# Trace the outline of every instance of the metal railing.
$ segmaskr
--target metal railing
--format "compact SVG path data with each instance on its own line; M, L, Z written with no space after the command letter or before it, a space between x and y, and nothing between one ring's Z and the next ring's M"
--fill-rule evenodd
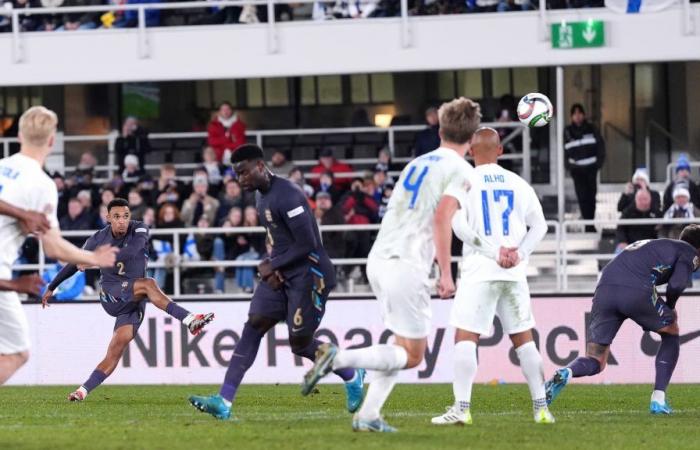
M386 147L393 156L396 151L396 134L403 132L417 132L425 129L427 125L401 125L384 128L378 127L358 127L272 130L246 130L246 136L254 138L256 144L264 148L264 138L269 137L286 137L309 136L376 134L386 136ZM502 140L503 146L518 138L522 139L522 153L508 154L501 156L502 160L522 160L522 168L521 175L529 182L531 178L531 148L530 129L519 122L486 122L481 125L496 128L507 128L515 130ZM64 148L66 143L81 142L105 142L108 153L108 164L95 166L95 170L107 173L108 178L112 177L119 166L115 160L115 142L119 136L116 131L102 135L71 136L61 134L57 135L56 144L59 148ZM164 140L207 139L207 132L178 132L174 133L150 133L147 138L152 141ZM19 142L17 138L0 138L3 157L7 157L10 152L10 145ZM318 164L316 160L292 161L297 165L306 167ZM184 163L174 165L180 169L201 167L201 164ZM63 174L75 170L76 166L68 166L61 164ZM161 166L157 164L147 164L145 170L157 170ZM65 157L65 151L61 153L51 153L50 158ZM356 160L352 159L347 161L361 164L371 161L367 159ZM397 158L394 162L408 162L411 158ZM348 176L362 176L362 172L352 172ZM319 176L314 174L306 174L306 178L314 178ZM108 179L96 179L95 182L104 182ZM192 177L179 177L184 180L188 180ZM334 147L334 144L328 144L327 147ZM389 173L394 177L398 173ZM341 177L345 174L335 174Z

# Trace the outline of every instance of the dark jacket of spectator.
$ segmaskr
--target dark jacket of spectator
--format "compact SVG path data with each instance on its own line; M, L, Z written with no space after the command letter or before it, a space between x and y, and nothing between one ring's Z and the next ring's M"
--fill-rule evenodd
M82 13L77 12L73 13L67 13L62 15L62 25L69 23L78 23L79 25L94 24L96 28L100 20L100 15L103 13L97 12L84 12ZM67 7L92 6L99 6L103 4L103 0L64 0L62 6Z
M639 240L649 239L653 239L657 238L656 225L653 224L649 225L618 225L616 235L618 244L630 244ZM638 204L632 204L625 209L621 215L621 219L657 219L663 216L660 211L652 209L649 205L648 209L644 208L640 208ZM649 198L648 202L650 205L651 200Z
M421 131L417 134L414 149L414 155L417 157L436 149L440 147L439 126L435 125L427 128Z
M146 156L151 150L146 130L138 126L138 122L133 118L127 118L124 123L121 135L115 140L115 147L116 159L119 164L119 171L124 172L124 160L126 156L130 154L135 155L138 159L139 168L144 170L146 162Z
M587 168L601 169L604 163L606 154L605 144L597 129L590 123L584 120L581 125L571 124L566 127L564 135L565 145L565 165L569 170Z
M633 204L636 192L641 189L649 190L651 197L651 206L652 210L661 210L661 197L659 193L649 187L649 176L646 170L641 168L636 170L632 177L632 181L626 185L626 190L621 195L616 209L620 212L624 211L627 207Z
M246 143L245 136L246 126L235 113L228 118L223 117L219 115L209 123L207 130L208 134L208 145L214 149L218 161L222 162L226 151L234 152L240 146Z

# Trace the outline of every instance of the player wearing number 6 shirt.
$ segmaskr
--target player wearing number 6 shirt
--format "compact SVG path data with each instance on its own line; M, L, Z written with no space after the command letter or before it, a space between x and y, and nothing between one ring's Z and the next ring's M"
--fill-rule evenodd
M467 195L466 204L453 218L453 227L456 235L462 239L476 229L492 246L511 248L514 267L507 269L465 246L460 278L449 323L456 328L454 356L454 404L442 415L431 419L434 425L472 424L470 409L472 384L477 370L477 345L480 336L489 333L496 313L499 317L505 332L509 334L529 386L537 423L553 423L554 419L547 409L541 357L533 340L532 333L535 323L532 313L526 274L527 258L547 232L547 226L538 197L530 185L519 176L497 165L497 159L503 152L497 131L491 128L481 128L473 135L472 150L476 167L470 179L471 188Z
M113 266L101 269L100 281L101 285L100 294L101 305L106 312L115 318L114 332L105 357L98 365L86 382L68 396L69 401L82 401L114 371L126 348L135 335L144 317L146 302L150 302L180 321L195 335L200 333L203 327L214 319L214 314L193 314L170 300L162 291L154 279L145 277L148 254L149 234L148 227L142 222L130 220L130 212L127 200L117 198L108 203L108 225L87 239L83 248L90 250L105 244L118 248L117 261ZM42 305L46 307L54 291L60 284L78 271L87 268L82 265L67 264L56 276L49 285L42 299Z
M362 407L353 419L353 429L357 431L392 432L396 430L384 422L380 415L380 410L394 386L399 370L415 367L422 362L431 325L430 290L430 271L436 256L440 268L439 293L444 299L454 294L450 265L451 227L449 222L459 206L458 198L462 197L468 188L467 178L473 169L465 159L471 137L481 121L479 104L465 98L460 98L441 106L439 113L441 147L410 162L404 169L394 190L376 240L368 258L367 273L373 291L379 302L384 323L395 335L394 344L378 345L360 349L340 350L330 345L323 346L312 370L305 377L301 393L308 394L321 377L329 371L350 367L362 367L376 371ZM481 244L480 251L489 251L490 245L474 235L467 242Z
M12 266L17 258L19 250L28 233L34 233L41 241L45 252L49 257L75 263L103 266L114 264L116 249L108 246L99 248L92 252L79 249L61 237L56 214L58 199L56 187L53 181L43 170L44 163L53 148L58 120L56 114L44 107L36 106L29 109L20 117L19 128L20 152L10 157L0 160L0 200L3 204L0 220L0 279L11 279ZM28 324L22 305L16 292L6 291L0 293L0 384L2 384L28 360L30 346ZM45 215L49 223L37 226L36 213ZM28 226L27 220L33 220L36 226Z

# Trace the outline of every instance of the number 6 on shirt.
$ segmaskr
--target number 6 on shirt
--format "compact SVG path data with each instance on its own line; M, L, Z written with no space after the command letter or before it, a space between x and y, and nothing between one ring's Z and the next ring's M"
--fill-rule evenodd
M509 217L513 210L514 204L514 190L504 190L498 189L493 191L493 201L499 204L501 197L507 197L507 206L502 215L503 236L509 236ZM492 235L492 230L490 216L490 209L489 204L488 191L482 189L481 193L484 227L484 233L488 236Z

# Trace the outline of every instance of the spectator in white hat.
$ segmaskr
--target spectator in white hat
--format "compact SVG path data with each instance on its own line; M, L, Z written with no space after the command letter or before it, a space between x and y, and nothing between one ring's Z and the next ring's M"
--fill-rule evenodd
M651 189L650 184L650 179L648 171L646 168L640 167L634 173L631 182L627 183L625 190L621 195L617 206L617 210L622 213L627 207L633 204L636 192L641 189L648 190L651 195L651 204L653 210L661 210L661 197L659 192Z
M691 201L691 196L689 190L684 187L677 187L673 192L673 203L670 207L664 214L664 219L688 219L700 217L700 211ZM687 224L669 224L659 226L659 237L678 239L682 230Z

